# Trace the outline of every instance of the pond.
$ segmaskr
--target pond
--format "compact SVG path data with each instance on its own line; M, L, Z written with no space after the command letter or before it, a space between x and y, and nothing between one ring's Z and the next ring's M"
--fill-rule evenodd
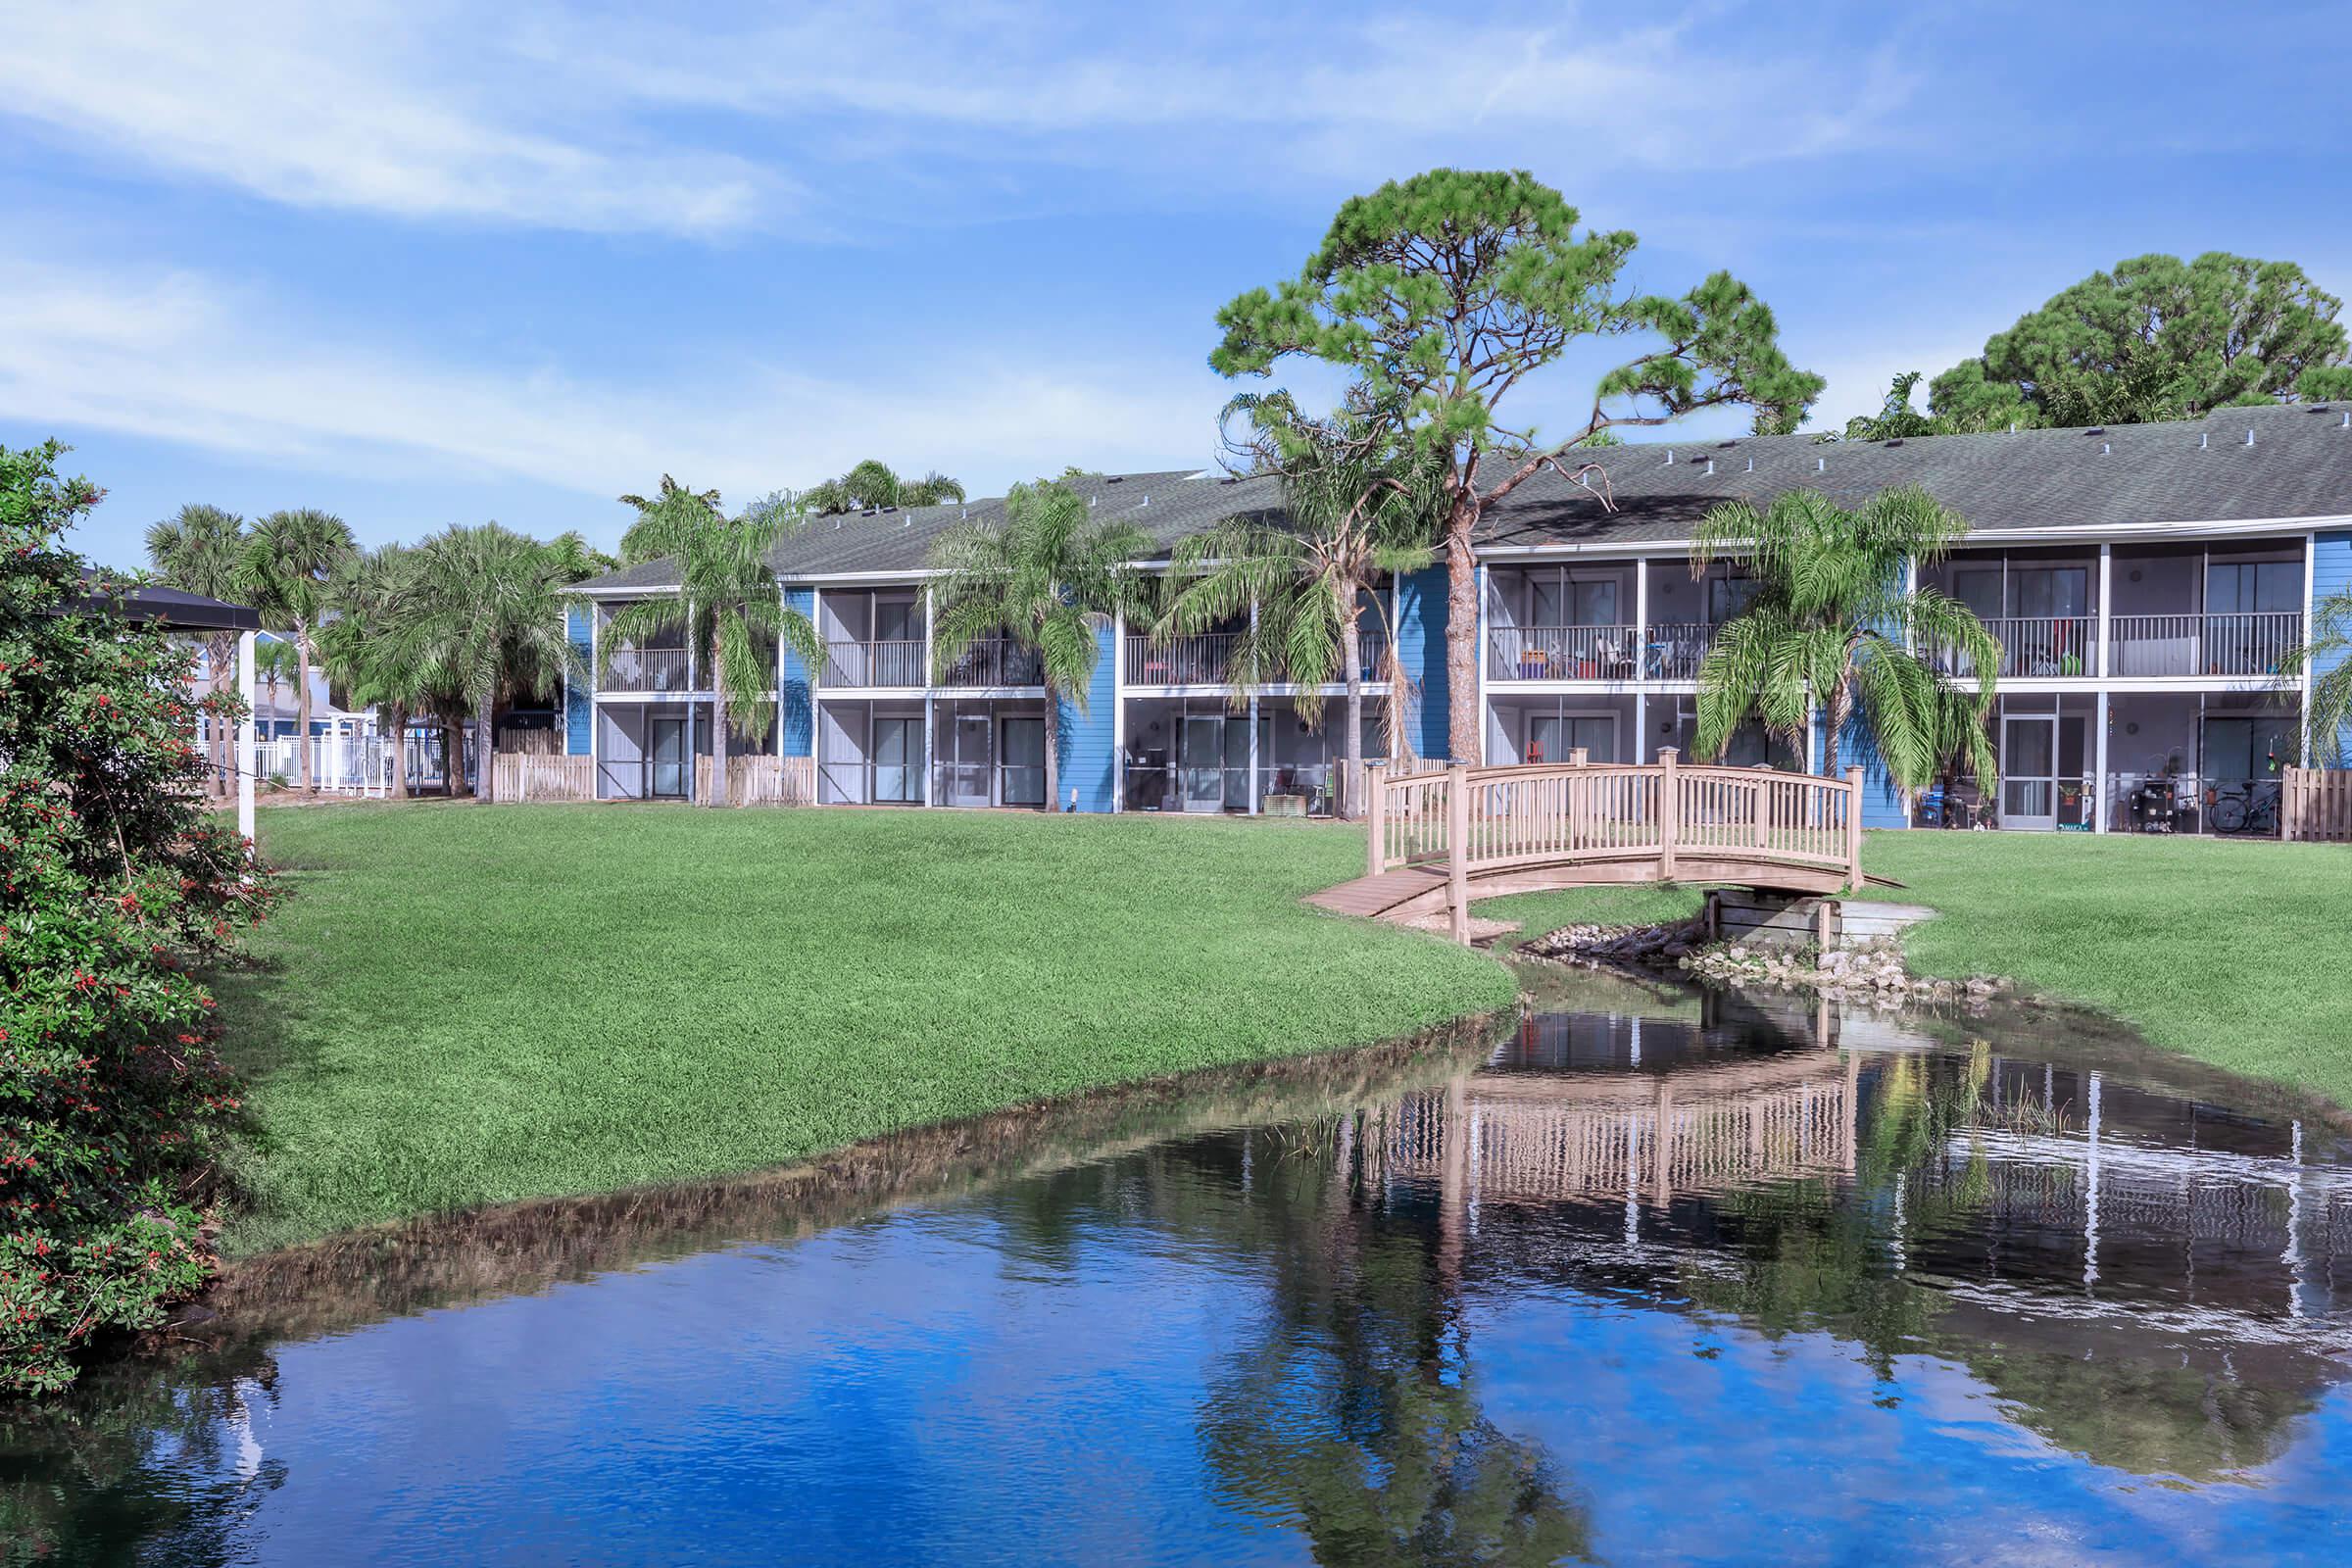
M0 1521L20 1551L71 1562L1547 1562L1556 1561L2341 1562L2352 1522L2352 1166L2333 1116L2066 1016L1887 1017L1567 969L1540 968L1522 1015L1434 1041L1184 1082L906 1136L812 1167L710 1187L510 1210L283 1256L240 1272L179 1351L94 1372L67 1405L0 1427Z

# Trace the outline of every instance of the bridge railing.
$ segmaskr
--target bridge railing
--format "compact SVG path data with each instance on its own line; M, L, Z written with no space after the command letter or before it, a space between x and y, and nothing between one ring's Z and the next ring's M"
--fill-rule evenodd
M1660 880L1675 880L1678 856L1842 871L1849 886L1861 887L1861 769L1850 768L1838 779L1763 768L1685 767L1670 748L1652 764L1592 764L1578 751L1564 763L1448 769L1397 777L1373 767L1367 798L1367 870L1372 876L1406 865L1445 865L1458 886L1470 873L1513 866L1629 858L1655 858Z

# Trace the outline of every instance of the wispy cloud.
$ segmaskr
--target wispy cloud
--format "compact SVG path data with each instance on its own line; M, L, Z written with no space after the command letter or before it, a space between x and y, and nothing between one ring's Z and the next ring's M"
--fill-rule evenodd
M1582 169L1730 169L1816 155L1897 135L1914 83L1888 54L1834 62L1795 37L1767 51L1726 46L1703 18L1625 24L1549 8L1535 20L1321 11L1292 19L1250 5L1075 10L1010 0L958 8L888 4L674 17L527 4L492 9L437 3L327 6L281 0L225 8L167 0L97 0L18 10L0 65L0 115L32 122L65 146L154 172L218 182L292 206L587 230L709 234L783 224L838 232L956 197L939 165L993 166L992 197L1033 167L1084 167L1209 188L1263 187L1298 176L1381 177L1439 159L1528 164L1539 147L1568 148Z
M390 343L327 337L274 318L266 295L187 273L101 273L0 259L0 416L51 429L97 428L350 474L413 478L422 466L449 473L522 478L604 500L669 470L738 498L839 471L865 455L945 469L989 489L1076 462L1120 469L1207 461L1221 387L1205 370L1173 365L1154 374L1069 362L1033 374L973 355L953 357L878 388L701 358L653 389L578 375L554 363L523 368L424 359ZM1172 437L1198 431L1197 450L1171 450Z
M591 230L656 229L695 234L737 228L774 215L794 193L785 173L725 151L674 143L630 126L597 104L572 101L559 75L514 71L514 56L497 46L493 12L419 4L314 5L278 0L225 7L173 0L96 0L83 4L11 8L7 47L0 51L0 114L38 122L60 143L143 170L223 183L285 204L420 219L477 220Z

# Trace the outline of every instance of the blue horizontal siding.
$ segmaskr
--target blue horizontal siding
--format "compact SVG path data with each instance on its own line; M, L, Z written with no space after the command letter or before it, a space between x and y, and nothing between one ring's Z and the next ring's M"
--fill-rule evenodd
M2352 531L2322 532L2315 537L2313 559L2313 610L2332 595L2352 593ZM2352 756L2352 726L2348 726L2332 738L2315 734L2312 738L2315 763L2331 763L2344 756ZM2314 678L2340 666L2345 661L2341 657L2314 662ZM2323 630L2314 620L2309 631L2315 636Z
M565 701L565 749L568 756L588 756L591 751L591 729L593 714L592 669L587 677L574 676L567 682ZM589 668L592 658L592 610L581 605L567 609L566 621L567 639L584 668Z
M1447 574L1441 564L1398 580L1396 645L1402 673L1418 687L1407 734L1419 756L1438 760L1450 757L1448 674L1446 660Z
M1057 787L1060 799L1051 804L1057 810L1068 805L1074 788L1078 810L1092 812L1111 811L1115 794L1116 762L1115 732L1118 697L1115 690L1116 655L1114 624L1105 619L1097 629L1097 657L1088 687L1085 712L1068 695L1057 696Z
M790 759L813 756L813 714L810 673L805 660L787 644L783 652L783 683L780 695L780 724L779 755ZM799 586L784 589L786 607L804 616L813 615L814 604L813 588Z

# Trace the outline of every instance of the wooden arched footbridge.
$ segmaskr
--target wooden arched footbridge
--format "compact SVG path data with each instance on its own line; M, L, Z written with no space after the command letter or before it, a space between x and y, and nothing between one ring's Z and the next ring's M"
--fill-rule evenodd
M1660 883L1745 887L1793 895L1831 895L1861 888L1862 770L1828 778L1759 767L1681 766L1675 751L1665 749L1654 765L1590 764L1579 752L1562 763L1443 769L1396 775L1386 767L1367 768L1367 875L1310 897L1308 903L1339 912L1404 923L1449 909L1454 940L1468 943L1470 900L1577 886Z

